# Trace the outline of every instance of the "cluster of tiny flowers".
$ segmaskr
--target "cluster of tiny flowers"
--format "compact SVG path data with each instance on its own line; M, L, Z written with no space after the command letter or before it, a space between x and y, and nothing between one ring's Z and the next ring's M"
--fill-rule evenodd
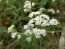
M38 28L34 28L35 25L41 25L42 22L44 22L46 20L46 21L49 20L49 17L47 15L43 14L41 15L41 13L37 11L37 12L32 12L29 16L30 18L32 18L26 25L24 25L24 29L26 29L26 30L24 34L26 34L26 35L31 35L34 34L36 38L40 38L42 34L42 36L46 36L46 30L45 29L38 29ZM35 18L32 17L35 15ZM33 14L32 13L33 13ZM32 14L32 15L31 14ZM31 16L31 17L30 16ZM35 24L34 24L35 23Z
M49 12L53 14L55 14L55 10L51 8L52 9L48 9L48 13Z
M29 1L25 1L24 6L24 12L26 13L31 11L31 9L35 4L33 1L32 3Z
M56 19L54 19L53 18L50 20L50 19L48 15L45 15L45 14L40 14L40 15L35 16L35 18L33 18L34 14L36 14L34 13L33 16L31 15L30 18L32 18L28 23L28 24L24 25L24 29L26 29L25 33L26 35L31 35L34 34L36 36L36 38L40 38L41 36L40 35L43 35L44 36L46 35L46 30L43 29L37 29L37 28L34 28L35 25L40 25L40 26L50 26L50 25L56 25L60 23ZM32 17L31 16L32 16Z
M37 12L31 12L28 17L32 18L34 16L41 14L40 11L35 11Z
M45 36L46 34L46 30L42 29L33 28L31 29L27 29L24 34L29 35L35 34L34 35L37 37L35 38L40 38L42 36L40 35Z
M52 19L49 21L49 24L54 25L60 24L59 23L56 19Z
M30 15L29 13L29 17L32 18L29 22L28 24L34 24L35 22L35 25L47 26L52 25L56 25L60 23L55 19L54 18L50 19L48 15L44 14L41 14L41 13L37 11L38 13L37 15L36 11L34 14L32 11ZM32 15L32 13L33 13L33 14ZM33 18L34 17L36 18Z
M17 33L18 32L13 32L15 33L11 33L11 37L14 38L16 37Z
M11 33L11 38L13 38L13 39L17 37L17 39L20 39L21 37L21 35L16 32L12 32L14 33Z
M26 41L31 42L31 37L28 37L27 36Z
M42 26L44 28L46 26L54 25L58 25L59 23L56 19L52 18L51 20L48 15L42 13L41 11L45 10L42 8L40 10L31 12L28 16L30 18L31 18L27 24L25 26L24 24L25 33L23 34L30 36L25 39L28 41L28 38L30 42L31 40L32 35L35 35L36 38L41 38L41 36L46 36L46 30L44 29L38 28L35 26ZM48 9L48 12L52 12L50 13L55 14L55 10L53 9Z
M21 37L20 33L19 35L18 33L17 38L20 39Z
M16 36L19 40L21 37L21 35L17 33L19 32L15 31L15 25L11 25L8 29L8 33L11 33L11 38L16 38Z
M55 10L51 8L47 10L49 11L48 12L53 14L57 13L61 13L60 12L58 8L55 12Z
M13 31L13 30L15 26L13 25L11 25L8 29L8 33Z
M37 38L38 38L42 37L39 35L46 36L46 30L42 29L33 28L33 32Z

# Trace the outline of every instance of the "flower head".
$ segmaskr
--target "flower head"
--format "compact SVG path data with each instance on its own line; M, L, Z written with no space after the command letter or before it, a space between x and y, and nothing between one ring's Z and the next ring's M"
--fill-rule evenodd
M52 18L49 22L50 25L56 25L60 23L55 19Z
M15 25L11 25L8 29L8 33L13 31L13 30L15 26Z
M32 6L35 6L35 4L36 3L32 2Z
M48 9L48 12L52 12L50 13L55 14L55 10L51 8L52 9Z
M11 34L11 37L14 38L16 37L17 33L18 32L15 32Z
M21 37L21 35L19 34L17 36L19 40Z
M26 41L31 42L31 37L28 37L27 36Z

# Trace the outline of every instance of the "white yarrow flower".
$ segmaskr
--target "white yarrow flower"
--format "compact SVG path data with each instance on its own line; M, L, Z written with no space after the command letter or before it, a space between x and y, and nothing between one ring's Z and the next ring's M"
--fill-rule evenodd
M25 3L24 8L29 9L31 9L31 3L27 3L29 4L26 4Z
M17 32L13 33L11 35L12 38L15 38L17 34Z
M43 21L43 19L39 16L38 16L34 18L35 24L36 25L41 25L41 24Z
M24 6L24 12L26 13L31 11L32 6L36 5L35 4L33 1L32 3L29 1L25 1L23 8Z
M34 23L34 19L32 19L29 21L29 25L30 24Z
M8 29L8 33L13 31L13 29L15 26L16 25L11 25Z
M31 29L29 28L34 27L34 24L29 23L26 25L24 25L24 29Z
M41 25L42 26L49 26L50 24L49 25L48 21L44 21Z
M40 20L36 20L35 23L35 25L41 25L41 21Z
M49 22L50 25L56 25L60 23L55 19L51 19Z
M38 35L34 36L37 38L41 38L41 36L36 36Z
M29 1L25 1L24 6L24 8L29 9L31 9L31 2Z
M41 35L46 36L46 30L42 29L39 29L35 28L34 27L33 32L35 35L36 36L40 36Z
M36 15L38 15L42 13L40 11L36 11L35 14Z
M31 12L28 17L32 18L34 16L35 12Z
M34 24L28 24L29 28L34 27Z
M24 34L27 35L31 35L32 33L33 32L29 29L27 30L26 30Z
M32 2L32 6L35 6L35 4L36 3Z
M19 35L18 33L17 38L20 39L21 37L20 33Z
M24 29L29 29L29 26L28 25L24 25Z
M55 14L55 10L53 9L48 9L48 12L52 12L50 13Z
M44 36L46 36L46 30L42 29L40 30L40 34L42 34Z
M31 12L28 17L32 18L32 17L40 14L40 11L35 11L37 12Z
M45 19L49 20L49 16L45 14L41 14L40 17Z
M46 30L45 29L38 29L38 27L36 28L36 26L41 26L41 27L44 27L44 26L56 25L60 23L56 19L52 19L50 20L49 16L45 14L42 14L43 10L46 10L44 8L40 8L39 11L32 12L27 16L31 18L31 20L26 25L24 25L24 29L26 29L24 34L23 34L28 35L28 38L26 38L26 41L30 42L31 40L32 35L35 35L36 38L41 38L41 36L46 36ZM24 10L25 12L30 12L33 5L34 6L35 4L34 2L31 3L30 1L27 1L24 3ZM51 8L51 9L48 9L48 12L51 12L52 14L55 14L55 10ZM58 13L60 12L58 10L56 11ZM40 28L40 27L39 27ZM30 36L30 37L29 37Z
M31 37L28 37L27 36L26 41L31 42Z
M24 11L25 13L30 12L30 9L24 9Z

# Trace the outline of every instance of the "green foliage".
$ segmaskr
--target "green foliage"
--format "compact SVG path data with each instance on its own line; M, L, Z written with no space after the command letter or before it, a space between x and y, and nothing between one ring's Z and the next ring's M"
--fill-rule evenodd
M44 49L46 48L47 49L46 46L49 47L51 47L48 45L52 45L50 46L54 45L53 41L51 41L51 40L57 39L57 42L58 42L59 36L58 38L59 34L58 32L61 32L62 30L62 28L65 23L65 0L56 0L54 3L53 0L29 0L35 2L36 4L36 8L38 8L34 10L37 10L38 9L39 11L40 7L45 8L44 14L45 12L47 14L51 17L57 18L61 25L54 26L48 27L45 28L49 31L48 32L55 30L56 32L55 33L57 34L53 34L56 35L57 35L57 38L56 37L56 36L53 37L53 39L52 38L52 37L51 38L51 39L50 39L48 35L46 38L42 38L41 40L37 39L33 38L35 39L31 39L33 40L29 43L25 41L25 37L27 36L21 35L23 37L19 40L13 39L10 37L10 34L7 34L7 30L10 25L14 24L17 31L21 33L23 33L24 29L23 31L23 27L26 23L27 25L27 21L28 22L30 18L29 19L27 15L30 13L25 14L27 13L24 13L23 8L24 2L27 0L4 0L0 1L0 41L4 40L3 41L3 43L4 44L0 45L0 48L2 45L2 48L1 49L5 48L4 49L7 47L8 48L7 46L11 44L11 43L15 43L12 45L8 47L12 48L10 47L16 47L15 49L17 48L18 49L19 49L18 46L20 46L20 49ZM61 10L60 11L60 13L59 14L55 13L57 14L50 14L45 11L50 8L51 8L52 8L56 10L57 9ZM40 42L43 41L45 42ZM52 35L50 35L51 37ZM10 44L8 44L9 42ZM17 42L14 42L15 41ZM41 43L43 44L40 44Z

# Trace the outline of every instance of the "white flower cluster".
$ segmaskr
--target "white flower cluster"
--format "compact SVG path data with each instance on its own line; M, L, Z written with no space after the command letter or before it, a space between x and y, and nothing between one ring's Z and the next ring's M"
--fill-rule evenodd
M55 19L51 19L49 22L50 25L56 25L60 23Z
M26 38L26 41L31 42L31 37L27 37L29 38Z
M15 25L11 25L8 29L8 33L11 33L11 37L14 38L16 38L16 35L19 40L21 37L20 33L19 35L17 31L15 31Z
M41 35L45 36L46 34L46 30L42 29L33 28L33 32L35 35L36 36L40 36Z
M13 25L11 25L8 29L8 33L13 31L13 30L15 26Z
M33 12L30 14L29 15L30 18L32 18L29 22L28 24L32 24L35 23L35 25L47 26L52 25L56 25L60 23L55 19L54 18L50 19L48 15L44 14L42 14L39 12L37 10L37 12ZM38 14L36 13L38 12ZM32 13L33 13L33 14L32 15ZM34 17L36 18L33 18Z
M32 35L33 34L37 37L35 38L40 38L41 36L39 35L41 35L45 36L46 34L46 30L44 29L40 29L34 28L35 25L39 25L44 27L45 26L56 25L60 23L55 19L52 18L51 21L48 15L42 14L38 14L35 12L36 13L32 12L33 14L34 15L30 14L29 17L32 18L28 23L29 24L24 25L24 29L26 30L25 33L27 35ZM32 17L35 15L35 18Z
M41 14L40 11L35 11L37 12L31 12L28 17L32 18L34 16Z
M13 32L15 33L11 33L11 37L14 38L18 37L16 38L19 39L21 38L21 35L19 34L16 33L18 32Z
M13 32L15 33L11 33L11 37L14 38L16 37L17 33L18 32Z
M55 12L55 10L51 8L47 10L49 11L47 12L53 13L51 14L55 14L56 13L54 12L59 13L61 12L57 9Z
M42 36L46 36L46 30L42 29L32 28L34 29L27 29L24 34L28 36L29 36L31 37L27 37L26 40L26 41L30 42L32 37L30 36L35 35L36 38L41 38L41 34Z
M51 8L52 9L48 9L48 13L49 12L53 14L55 14L55 10Z
M42 29L35 26L40 26L44 28L45 26L50 26L50 25L58 25L60 23L55 19L54 18L50 19L48 15L42 13L41 10L45 10L42 8L39 11L35 11L30 13L28 17L32 18L29 21L26 25L24 25L25 33L23 34L28 35L29 37L26 38L27 41L31 41L31 37L32 35L35 35L36 38L41 38L41 36L46 36L46 30L45 29ZM53 9L48 9L48 12L51 12L53 15L55 12ZM31 9L31 7L27 7L27 8ZM29 4L32 4L28 1ZM25 2L25 5L27 1ZM31 5L28 5L31 6ZM28 39L30 39L28 40ZM26 7L26 6L25 6Z
M35 4L33 1L32 3L29 1L25 1L24 6L24 12L26 13L31 11L31 9Z
M37 37L35 38L40 37L38 38L42 37L39 35L41 35L45 36L46 34L46 30L42 29L33 28L31 29L27 29L25 33L27 35L32 35L33 34Z

